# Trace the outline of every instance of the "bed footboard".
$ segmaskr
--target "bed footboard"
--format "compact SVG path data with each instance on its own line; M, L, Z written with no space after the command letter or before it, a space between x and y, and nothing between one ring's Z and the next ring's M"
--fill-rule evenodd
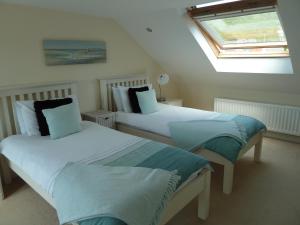
M0 175L0 200L3 200L4 198L4 193L1 179L1 172Z
M254 155L254 161L256 162L260 162L261 160L262 146L263 142L263 138L261 137L259 141L255 144Z
M165 224L180 211L195 198L198 196L198 217L203 220L206 220L209 214L210 202L210 187L211 175L211 171L207 169L202 172L197 178L192 181L187 185L178 191L170 201L167 207L162 216L162 220L160 224L161 225Z
M203 220L205 220L207 219L209 215L210 201L210 193L211 175L211 171L207 172L204 178L204 186L205 184L203 191L199 194L198 201L198 217Z

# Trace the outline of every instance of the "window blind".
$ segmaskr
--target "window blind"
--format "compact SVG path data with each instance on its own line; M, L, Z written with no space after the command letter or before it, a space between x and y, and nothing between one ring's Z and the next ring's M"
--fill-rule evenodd
M259 13L268 12L276 10L277 2L277 0L239 0L241 1L230 2L222 4L208 6L206 7L199 7L201 8L193 7L189 9L188 10L188 14L193 18L201 20L205 20L221 18L225 18L229 16L231 17L234 16L247 15L255 13Z

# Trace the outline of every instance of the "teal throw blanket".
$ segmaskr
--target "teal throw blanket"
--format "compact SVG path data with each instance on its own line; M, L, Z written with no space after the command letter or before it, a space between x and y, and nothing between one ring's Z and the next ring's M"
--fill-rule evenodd
M202 168L209 167L208 161L202 157L172 146L148 140L143 140L128 147L122 151L102 160L96 161L89 165L76 164L70 164L58 175L54 189L54 198L60 220L62 223L68 220L77 220L80 225L130 225L137 221L136 217L142 214L144 219L140 225L150 225L149 218L152 218L152 224L158 221L161 213L168 199L175 189L177 188L193 174ZM91 208L98 212L91 215L86 211L82 211L90 208L91 204L97 204ZM145 189L144 185L151 181L153 177L156 182ZM98 214L99 210L110 208L109 212L102 214ZM98 203L99 198L104 198L106 202ZM143 173L147 175L139 180L137 179ZM168 178L158 183L161 177L166 177ZM113 198L113 204L105 198ZM182 178L178 182L178 177L173 174L175 173ZM142 200L144 205L143 207L138 207ZM111 174L115 178L111 180ZM152 178L146 180L145 177ZM69 204L70 199L73 204ZM114 182L119 183L116 186ZM82 205L82 199L85 206ZM161 196L164 191L165 195ZM128 192L129 194L123 195Z
M81 221L97 217L110 217L119 219L131 225L154 225L158 224L161 213L169 199L176 189L176 185L180 177L171 172L159 169L153 169L137 167L115 167L95 165L85 165L77 163L67 164L56 180L54 192L56 207L60 223L63 224Z
M178 146L189 151L193 151L199 148L204 148L215 152L221 155L230 161L235 162L240 151L251 137L255 135L256 133L266 129L265 125L259 121L251 117L236 115L222 114L214 120L202 120L178 122L173 122L169 123L171 137Z

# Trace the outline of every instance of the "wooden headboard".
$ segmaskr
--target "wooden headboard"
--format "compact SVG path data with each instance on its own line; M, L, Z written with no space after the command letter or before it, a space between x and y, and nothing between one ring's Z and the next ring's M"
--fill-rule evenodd
M24 85L12 86L0 87L0 141L6 137L11 135L20 133L19 125L17 119L15 109L15 102L19 100L44 100L65 97L69 95L77 95L77 83L73 81L67 82L53 83L34 85Z
M113 99L112 88L112 87L123 86L128 87L132 87L145 84L150 84L150 80L148 76L146 75L138 75L134 76L121 78L107 79L101 79L99 80L100 88L101 109L106 110L112 111L116 111L116 107Z

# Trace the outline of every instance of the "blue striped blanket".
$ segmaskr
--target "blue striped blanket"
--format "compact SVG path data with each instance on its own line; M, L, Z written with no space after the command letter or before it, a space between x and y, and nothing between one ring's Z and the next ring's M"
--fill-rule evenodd
M194 173L198 171L202 168L208 166L208 161L201 157L180 149L156 142L143 140L103 160L96 161L89 165L72 164L67 166L58 176L54 188L54 198L59 217L61 223L72 222L76 221L81 225L127 225L135 224L144 225L158 224L160 215L172 193Z
M240 151L251 137L253 137L256 133L266 129L266 126L261 122L251 117L238 115L221 114L219 117L214 120L204 120L172 122L169 123L171 137L179 147L183 148L189 151L193 151L200 148L204 148L216 152L232 162L236 161Z

